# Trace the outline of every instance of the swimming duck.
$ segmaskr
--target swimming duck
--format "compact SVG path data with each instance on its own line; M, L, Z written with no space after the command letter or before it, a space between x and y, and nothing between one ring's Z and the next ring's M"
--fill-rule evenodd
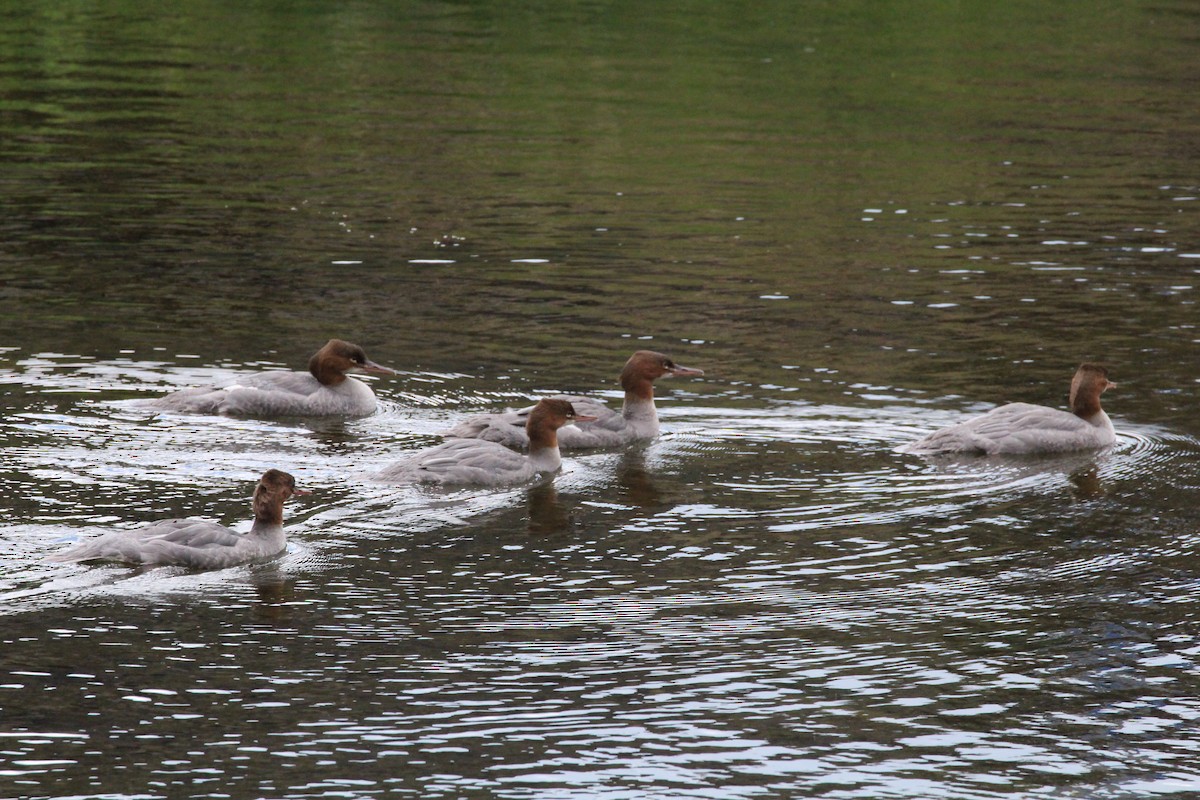
M217 569L269 558L285 550L286 539L282 523L282 508L286 500L294 495L308 495L308 491L296 489L293 475L271 468L264 473L255 488L252 504L255 519L249 533L241 534L213 522L195 519L174 519L157 522L138 529L115 531L85 541L48 559L57 562L112 561L148 566L175 565L195 569Z
M571 403L577 412L590 417L595 421L563 429L559 435L560 447L576 449L620 446L634 441L654 439L659 434L659 422L654 399L654 381L662 377L704 375L703 370L680 366L666 355L651 351L637 351L627 361L620 375L620 381L625 393L624 403L619 413L597 400L580 396L556 396ZM524 449L530 443L524 427L532 407L517 410L472 416L442 434L449 438L482 439Z
M172 411L222 414L244 416L362 416L374 413L377 397L368 385L345 374L353 370L395 375L393 370L370 361L361 347L338 339L332 339L310 358L308 373L278 370L247 375L219 385L184 389L143 403L154 408Z
M1069 400L1071 412L1027 403L1009 403L960 424L939 430L903 448L905 452L924 455L944 453L1020 454L1056 453L1106 447L1115 443L1116 437L1112 423L1100 404L1101 393L1117 385L1110 381L1106 367L1091 363L1084 363L1076 371L1071 384Z
M526 433L530 444L527 456L495 442L479 439L454 439L414 454L384 469L375 478L390 483L435 483L445 485L501 486L520 484L557 472L561 465L558 437L561 428L573 422L588 422L595 418L577 412L570 402L562 399L549 398L540 400L531 410L526 421Z

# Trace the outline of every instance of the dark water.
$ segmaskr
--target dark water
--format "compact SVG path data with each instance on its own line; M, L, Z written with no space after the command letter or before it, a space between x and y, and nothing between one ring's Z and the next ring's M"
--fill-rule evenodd
M1188 3L753 4L201 3L181 7L17 1L0 10L0 298L0 795L28 797L983 798L1136 798L1200 794L1200 572L1198 360L1200 14ZM664 437L645 447L570 457L553 486L444 493L377 486L364 478L465 415L561 390L618 398L614 376L630 351L648 346L706 371L705 378L660 384ZM251 483L269 465L287 469L316 494L288 505L289 552L274 564L202 574L49 564L44 557L104 529L188 514L248 528ZM351 339L401 374L372 382L383 406L367 419L266 421L148 414L127 401L264 367L298 367L331 335ZM1075 364L1101 359L1121 386L1105 397L1121 436L1112 452L1050 459L924 461L895 451L916 436L1007 399L1061 406Z

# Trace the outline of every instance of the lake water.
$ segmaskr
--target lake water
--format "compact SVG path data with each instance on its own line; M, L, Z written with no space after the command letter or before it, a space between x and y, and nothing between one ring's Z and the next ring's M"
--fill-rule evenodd
M1191 3L704 3L195 3L168 10L144 4L14 0L0 11L0 792L2 797L523 798L1134 798L1200 795L1200 452L1198 288L1200 284L1200 15ZM620 400L615 376L630 352L655 348L707 374L658 384L664 436L644 447L569 456L553 485L443 493L375 485L366 476L465 416L563 390ZM193 515L247 529L252 483L266 467L284 468L315 494L288 504L289 551L272 564L207 573L51 564L46 557L98 531ZM380 412L352 421L252 420L149 413L129 401L265 368L298 368L331 336L352 340L400 374L373 380ZM1119 386L1104 397L1120 435L1112 451L1055 458L923 460L896 450L919 435L1011 399L1063 407L1072 370L1085 359L1105 362Z

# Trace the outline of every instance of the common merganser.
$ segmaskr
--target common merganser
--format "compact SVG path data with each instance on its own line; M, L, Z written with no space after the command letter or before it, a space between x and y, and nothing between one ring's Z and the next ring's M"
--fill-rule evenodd
M1072 381L1069 400L1070 413L1057 409L1026 403L1012 403L1004 405L963 423L939 430L903 448L905 452L924 455L944 453L1018 454L1055 453L1107 447L1115 443L1116 437L1112 423L1101 407L1100 396L1107 389L1117 387L1108 378L1107 369L1097 364L1084 363L1076 371Z
M338 339L332 339L311 357L308 372L274 371L248 375L220 385L185 389L143 403L162 410L249 416L362 416L374 413L377 397L368 385L345 374L351 370L395 375L393 370L370 361L361 347Z
M573 422L590 422L593 417L576 413L571 403L555 397L539 400L527 417L526 429L530 446L528 456L494 442L478 439L454 439L419 452L382 470L375 478L394 483L411 483L415 482L459 485L499 486L521 484L558 471L561 466L558 438L559 429Z
M83 542L48 559L55 562L111 561L150 566L173 565L196 569L218 569L273 557L285 549L286 539L282 523L282 506L292 495L307 495L311 492L296 489L293 476L276 468L264 472L255 489L252 503L255 519L249 533L241 534L213 522L195 519L174 519L157 522L138 529L114 531Z
M559 435L560 445L565 448L576 449L620 446L634 441L654 439L659 433L659 422L654 399L653 382L661 377L704 375L702 370L678 365L668 356L652 351L637 351L629 358L620 374L620 381L625 393L624 403L619 413L597 400L579 396L555 396L571 403L578 412L594 418L593 422L562 430ZM483 439L516 448L525 448L530 443L524 427L532 407L500 413L477 415L462 421L444 433L448 438Z

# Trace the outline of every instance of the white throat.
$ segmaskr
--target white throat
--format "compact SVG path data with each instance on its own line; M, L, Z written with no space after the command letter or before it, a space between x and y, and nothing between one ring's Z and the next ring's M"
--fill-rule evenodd
M541 472L556 472L561 466L561 457L559 449L556 445L555 447L546 447L531 451L528 456L530 462L536 471Z
M622 410L622 415L630 429L634 431L639 437L652 438L657 435L659 428L659 422L655 403L653 398L645 399L627 393Z

